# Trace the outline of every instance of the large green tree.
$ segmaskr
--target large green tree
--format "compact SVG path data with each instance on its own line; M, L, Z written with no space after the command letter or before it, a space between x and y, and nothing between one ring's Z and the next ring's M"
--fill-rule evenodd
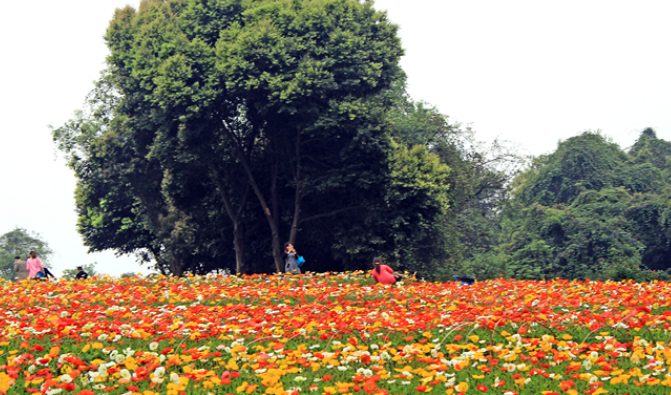
M258 1L220 1L172 0L143 2L137 11L129 7L117 11L105 36L111 52L107 69L92 96L90 112L53 131L56 142L67 153L78 176L78 206L81 232L92 249L114 248L120 253L142 250L153 254L160 267L178 275L183 270L206 271L214 265L239 271L266 270L259 262L270 255L276 271L281 271L281 240L300 244L298 233L308 236L301 251L313 252L320 262L318 269L327 269L333 260L352 261L371 258L376 252L397 256L401 238L410 244L416 235L424 234L445 210L448 168L435 162L431 153L392 145L386 113L393 100L391 88L403 78L398 62L402 52L395 27L369 3L352 0ZM414 183L400 169L413 165ZM235 266L228 266L230 245L234 246ZM318 242L311 235L327 235L326 241ZM268 223L262 235L258 220ZM416 192L400 191L411 186ZM416 215L414 208L427 211Z

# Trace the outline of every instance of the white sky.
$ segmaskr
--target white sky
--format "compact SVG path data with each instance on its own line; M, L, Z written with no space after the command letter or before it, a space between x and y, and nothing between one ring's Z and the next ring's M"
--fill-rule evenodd
M490 141L496 137L518 143L531 155L551 152L559 139L566 139L588 129L600 129L623 147L631 146L645 126L654 127L659 137L671 141L671 24L667 23L671 10L670 1L508 1L376 0L377 9L387 9L390 19L398 25L406 54L401 63L407 73L411 96L433 104L455 121L471 125L481 140ZM6 2L0 15L0 36L3 44L0 68L0 235L18 226L40 233L56 252L53 262L57 271L97 260L100 271L116 275L129 271L148 273L137 265L133 257L116 258L110 253L88 255L76 230L73 193L75 177L56 154L47 125L62 125L82 103L103 65L107 53L102 37L115 8L129 4L137 6L138 1L116 0L67 0L59 2L39 0Z

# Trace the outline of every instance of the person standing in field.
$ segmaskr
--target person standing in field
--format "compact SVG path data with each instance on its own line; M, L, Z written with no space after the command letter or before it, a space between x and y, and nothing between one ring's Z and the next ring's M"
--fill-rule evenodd
M28 279L39 279L45 276L44 267L40 259L35 251L30 251L30 257L27 261L26 264L28 272Z
M16 273L16 280L19 281L27 279L29 273L26 264L26 262L20 259L20 256L15 256L14 267L14 269Z
M383 264L382 260L379 258L375 258L373 261L374 268L372 271L372 275L375 282L383 284L391 285L402 279L402 277L400 274L396 273L388 266Z
M78 266L77 268L77 272L75 276L75 279L78 280L83 279L87 279L89 275L88 274L88 273L84 271L82 266Z
M292 274L301 274L301 271L297 263L297 259L298 255L294 247L291 243L285 243L284 247L285 267L285 272Z

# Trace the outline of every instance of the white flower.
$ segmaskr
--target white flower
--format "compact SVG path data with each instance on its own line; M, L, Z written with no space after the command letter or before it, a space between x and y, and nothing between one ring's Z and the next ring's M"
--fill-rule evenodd
M114 359L116 363L121 363L126 360L126 356L123 354L119 354L121 353L114 355Z
M307 379L306 377L300 376L296 376L294 379L294 380L299 382L306 381Z
M162 378L165 374L165 368L161 366L161 367L156 368L154 372L154 376L158 378Z
M99 341L105 341L108 337L108 335L103 333L104 334L99 335L98 338Z
M103 377L106 377L108 373L107 372L107 366L104 364L100 364L98 368L98 374Z
M175 384L180 384L180 380L178 375L174 372L170 374L170 381Z
M367 378L369 378L373 375L373 371L369 369L364 369L360 372Z
M125 379L130 380L132 376L128 369L122 369L120 372L120 374L121 378Z
M71 383L72 381L72 377L67 374L65 374L60 377L60 381L66 383Z
M592 366L593 366L591 361L589 359L585 359L582 364L585 370L591 370Z

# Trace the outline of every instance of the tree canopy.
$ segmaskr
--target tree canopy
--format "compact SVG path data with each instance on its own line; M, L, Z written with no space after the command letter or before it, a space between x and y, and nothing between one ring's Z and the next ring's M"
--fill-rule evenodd
M185 270L203 273L220 267L239 272L282 271L282 241L292 242L311 259L313 271L363 267L376 255L398 257L416 239L429 238L429 230L448 208L449 168L427 149L393 141L387 113L404 78L398 62L403 52L394 26L368 2L348 0L181 1L144 1L138 10L128 7L116 11L105 37L111 52L107 66L90 97L89 108L52 133L78 177L77 200L80 233L91 250L115 249L119 254L142 251L163 270L178 275ZM438 248L430 247L421 259L409 259L435 265Z

